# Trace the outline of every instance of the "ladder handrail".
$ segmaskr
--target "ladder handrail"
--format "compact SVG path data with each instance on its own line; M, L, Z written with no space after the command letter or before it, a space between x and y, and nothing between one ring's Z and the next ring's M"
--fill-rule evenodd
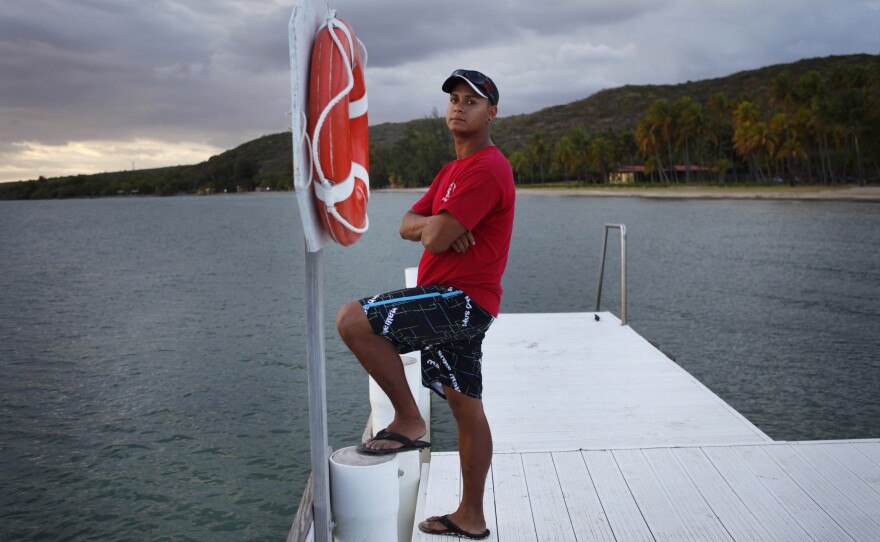
M606 223L604 226L604 232L601 249L599 271L596 298L596 312L600 310L601 294L602 290L608 232L612 228L620 230L621 262L621 325L627 325L627 311L626 268L626 228L624 224L610 224Z

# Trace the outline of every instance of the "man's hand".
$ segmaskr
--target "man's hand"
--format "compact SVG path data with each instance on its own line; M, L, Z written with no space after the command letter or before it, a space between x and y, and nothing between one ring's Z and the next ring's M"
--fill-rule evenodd
M463 253L467 251L471 246L475 244L475 239L470 231L467 231L452 242L451 248L458 253Z
M413 241L421 242L427 251L433 254L439 254L451 249L458 253L462 253L475 243L473 235L457 220L445 210L436 215L430 216L421 216L411 210L404 214L400 229L400 234L402 238Z

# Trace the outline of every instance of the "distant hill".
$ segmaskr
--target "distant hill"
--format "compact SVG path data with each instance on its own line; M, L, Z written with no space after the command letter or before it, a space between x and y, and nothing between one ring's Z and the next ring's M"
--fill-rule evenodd
M880 55L857 54L808 59L736 73L725 77L671 85L631 85L603 90L583 99L568 104L549 107L533 113L498 118L493 128L493 140L509 154L524 148L533 133L541 133L553 142L575 125L584 125L588 131L599 131L608 128L618 131L633 130L650 105L660 97L672 102L687 96L704 103L713 93L723 92L731 99L737 100L744 95L751 95L762 100L772 80L781 73L788 73L793 81L813 70L826 77L839 65L866 65ZM164 195L179 193L246 191L257 189L285 190L291 187L291 136L289 131L261 137L219 154L200 164L157 169L65 177L24 182L0 184L0 199L55 197L83 197L134 193ZM400 123L383 123L370 127L371 145L394 145L413 127L436 120L424 118Z
M551 140L557 139L575 125L582 124L591 132L609 128L619 131L634 129L638 121L655 99L665 98L671 103L685 96L689 96L699 102L704 102L713 94L720 91L725 92L729 99L737 99L745 94L763 97L771 81L780 73L788 72L793 81L814 70L826 77L840 64L864 65L880 55L859 54L808 59L741 72L724 77L671 85L629 85L600 91L586 98L564 105L553 106L531 113L498 118L493 127L493 141L508 152L514 152L524 147L533 132L542 132ZM408 124L419 121L410 121L403 123L386 123L370 127L371 140L384 143L394 143L404 132Z

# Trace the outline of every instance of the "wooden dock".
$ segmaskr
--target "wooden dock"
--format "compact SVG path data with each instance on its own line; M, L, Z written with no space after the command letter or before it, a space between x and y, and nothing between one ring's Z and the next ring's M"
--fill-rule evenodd
M768 442L770 438L706 387L628 326L621 326L618 318L608 312L596 313L502 314L492 326L484 342L484 406L492 428L496 452L558 451L597 448L669 445Z
M495 454L486 488L486 512L492 541L643 541L666 540L695 541L880 541L880 440L865 441L673 447ZM456 508L460 490L459 459L455 452L433 454L416 514L417 519ZM415 531L413 541L449 540Z
M502 314L487 335L484 345L484 403L493 431L495 453L486 489L486 511L492 540L506 542L611 540L770 540L839 540L880 541L880 440L817 442L775 442L657 349L609 313L574 313L570 314ZM460 466L457 452L435 452L423 471L415 520L456 509L460 492ZM449 540L414 531L413 541Z

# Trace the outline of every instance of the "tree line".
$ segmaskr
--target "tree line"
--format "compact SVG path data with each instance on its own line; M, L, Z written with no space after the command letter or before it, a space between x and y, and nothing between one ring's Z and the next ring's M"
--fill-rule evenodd
M261 191L288 191L292 189L292 164L290 158L290 133L264 137L244 145L274 146L282 150L281 157L273 160L270 167L253 152L236 149L219 154L200 164L184 166L78 175L46 179L41 175L37 180L12 183L0 183L0 199L53 199L119 196L170 196L182 194L214 194Z
M559 182L608 183L609 175L623 166L638 166L640 182L757 183L778 181L819 184L880 182L880 55L865 55L865 60L809 59L814 68L799 69L797 78L779 69L766 76L748 72L749 80L720 79L710 87L686 84L681 92L660 94L666 98L639 98L638 106L619 97L660 92L651 86L611 89L584 100L604 119L590 127L583 107L558 106L527 115L498 119L492 135L512 164L518 185ZM0 184L0 199L30 199L140 195L203 194L292 189L291 134L287 132L263 136L195 165L75 176ZM371 126L370 183L373 188L428 186L442 166L455 158L453 142L444 120L435 109L430 116L400 125ZM735 100L727 95L725 88L739 93ZM603 96L612 100L594 101Z
M876 59L866 65L838 65L827 77L814 70L794 80L786 71L777 75L762 93L745 93L735 100L718 91L702 102L687 96L674 101L656 99L641 116L634 129L589 131L585 125L575 125L555 141L540 131L532 133L526 145L517 150L502 149L509 158L518 184L570 181L597 183L607 182L609 174L621 166L644 166L642 181L660 183L683 182L777 182L825 184L852 183L863 184L880 179L880 62ZM454 157L451 137L435 111L432 116L410 124L396 143L371 145L371 184L374 188L428 186L440 167Z

